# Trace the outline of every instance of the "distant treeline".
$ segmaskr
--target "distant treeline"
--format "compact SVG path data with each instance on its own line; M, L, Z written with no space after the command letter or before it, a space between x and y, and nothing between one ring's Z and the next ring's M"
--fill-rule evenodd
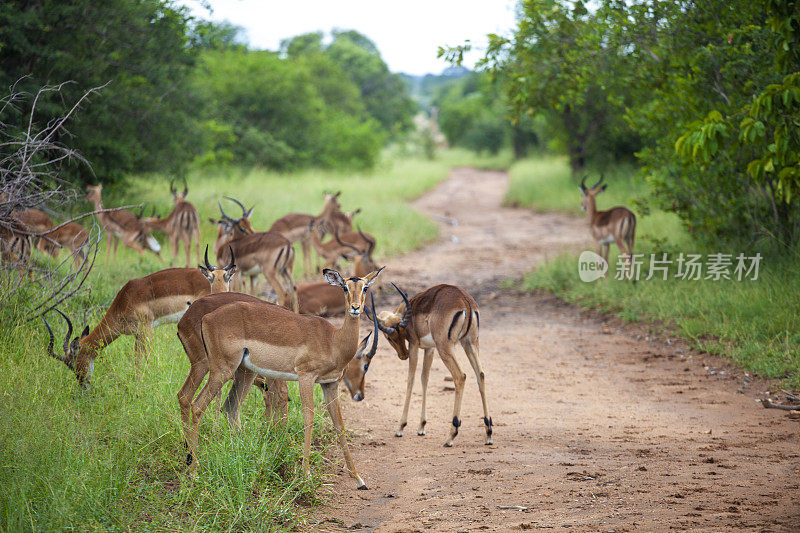
M192 18L186 8L166 0L9 1L2 2L0 9L0 86L7 95L9 86L34 95L41 86L72 82L59 93L37 103L33 130L60 115L88 89L110 83L88 101L68 124L69 136L61 139L91 162L93 172L73 162L65 164L64 174L76 182L115 181L132 172L161 171L180 174L189 168L232 163L286 170L309 166L329 168L364 168L373 165L384 144L409 129L417 109L401 76L390 72L373 43L355 31L335 31L328 43L319 32L284 41L277 52L251 50L240 41L237 27ZM25 130L30 101L6 107L0 118L6 134Z

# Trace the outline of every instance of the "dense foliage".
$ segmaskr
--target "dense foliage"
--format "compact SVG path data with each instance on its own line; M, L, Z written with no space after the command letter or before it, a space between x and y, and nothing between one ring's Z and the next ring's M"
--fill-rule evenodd
M41 127L89 88L105 86L84 104L62 141L90 161L94 175L83 166L73 165L66 169L72 182L115 181L132 172L164 171L182 173L192 166L203 167L232 163L283 169L313 166L328 168L365 168L373 165L384 142L410 128L416 108L401 77L391 73L372 42L355 31L336 31L330 44L323 47L320 33L317 52L294 47L287 53L249 50L240 37L238 27L195 19L176 0L39 1L0 0L0 85L35 94L40 87L70 81L59 96L54 94L37 103L34 121ZM23 130L29 106L6 111L2 119L10 130ZM297 44L310 39L301 35Z
M762 236L783 244L796 243L800 235L800 209L798 205L800 129L800 18L798 2L774 0L755 2L718 0L662 2L653 0L584 2L560 0L524 0L519 7L519 24L511 39L493 35L483 66L503 84L507 100L517 117L544 116L551 132L562 142L574 172L637 156L655 187L655 204L677 211L690 229L703 239L734 238L752 242ZM450 57L457 57L461 50L450 51Z

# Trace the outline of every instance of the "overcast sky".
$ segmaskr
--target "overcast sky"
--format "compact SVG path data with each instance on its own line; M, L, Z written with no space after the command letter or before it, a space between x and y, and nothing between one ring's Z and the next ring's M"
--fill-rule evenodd
M469 39L477 49L485 49L487 33L509 34L514 26L514 10L517 0L404 0L391 2L376 0L209 0L213 13L201 7L199 0L182 0L198 17L220 21L226 20L245 29L249 43L253 48L277 50L282 39L305 33L322 30L328 34L332 28L353 29L367 36L375 43L391 71L412 74L440 73L448 64L436 58L437 46L450 46L462 44ZM471 68L482 53L473 52L464 65Z

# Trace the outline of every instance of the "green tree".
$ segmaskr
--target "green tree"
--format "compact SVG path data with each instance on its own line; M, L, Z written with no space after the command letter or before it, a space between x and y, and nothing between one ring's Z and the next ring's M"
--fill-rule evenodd
M18 81L17 88L35 94L39 87L73 80L63 91L64 99L53 97L37 105L34 121L45 123L49 117L63 113L63 101L73 101L88 88L109 84L98 94L94 95L70 127L67 142L90 161L98 179L107 181L120 178L125 172L181 168L192 156L190 149L195 125L192 112L197 106L187 91L187 83L194 61L189 35L190 18L185 9L165 0L77 0L70 2L43 0L36 2L5 0L0 6L0 85L8 87ZM84 168L76 165L65 170L77 181L94 181ZM26 108L3 118L14 128L20 130Z

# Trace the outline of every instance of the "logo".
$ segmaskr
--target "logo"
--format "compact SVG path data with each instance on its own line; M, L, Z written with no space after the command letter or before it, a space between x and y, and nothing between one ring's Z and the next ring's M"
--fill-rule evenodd
M590 251L585 251L580 254L578 264L578 271L580 279L584 282L592 282L605 277L605 275L608 270L608 263L599 255Z

